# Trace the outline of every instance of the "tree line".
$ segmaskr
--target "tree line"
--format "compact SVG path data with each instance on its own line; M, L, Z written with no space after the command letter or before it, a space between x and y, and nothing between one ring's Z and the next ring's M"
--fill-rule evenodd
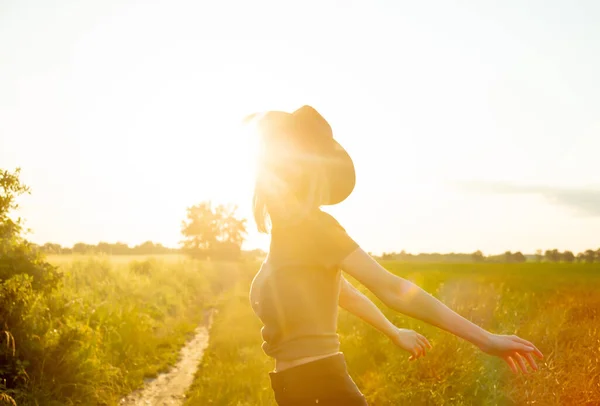
M584 262L589 263L600 262L600 248L596 250L588 249L575 255L573 252L569 251L560 252L556 249L550 250L546 250L543 255L540 249L536 253L536 259L540 262L544 259L549 262Z
M187 220L183 222L182 231L184 237L179 248L171 248L149 241L133 246L121 242L113 243L101 242L95 245L79 242L68 248L56 243L48 243L41 245L31 244L33 249L49 255L90 254L123 255L139 255L186 254L199 258L207 258L236 259L244 252L252 256L260 257L266 255L264 251L257 249L246 251L241 250L245 228L245 220L235 218L233 207L219 206L213 207L208 201L189 208ZM575 254L571 251L547 250L537 250L535 254L526 255L519 251L515 252L508 251L502 254L485 256L480 250L473 253L425 253L411 254L404 251L384 253L377 258L384 260L394 260L410 262L448 262L463 263L468 262L513 263L531 262L600 263L600 248L596 250L590 249ZM225 221L219 219L224 215Z
M177 248L172 248L166 247L159 243L155 243L151 241L147 241L143 243L132 247L125 243L119 242L113 243L101 242L96 245L79 242L70 247L63 246L57 243L46 243L42 245L31 244L35 249L43 253L52 255L61 254L96 254L119 255L139 255L166 254L177 253L181 251Z
M600 263L600 248L596 249L588 249L575 255L572 251L567 250L562 252L556 249L546 250L537 250L534 254L526 255L519 251L515 252L507 251L502 254L485 256L480 250L473 253L450 253L446 254L434 253L422 253L416 254L406 253L405 251L384 253L378 258L382 260L393 260L411 262L448 262L463 263L468 262L507 263L537 262L568 263L580 262L581 263Z
M181 226L182 240L179 248L166 247L159 243L148 241L132 247L123 242L90 244L79 242L70 247L66 247L56 243L46 243L42 245L31 244L33 249L44 254L95 254L118 255L148 255L182 253L199 259L238 259L242 252L241 248L246 234L246 220L236 217L237 207L232 205L214 205L209 200L187 208L186 217ZM254 255L258 253L255 251L249 252Z

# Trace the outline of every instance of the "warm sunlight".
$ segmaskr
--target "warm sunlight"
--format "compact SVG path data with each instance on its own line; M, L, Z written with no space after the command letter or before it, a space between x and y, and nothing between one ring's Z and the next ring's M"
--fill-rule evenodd
M33 405L320 405L600 405L598 327L600 303L600 120L600 1L554 2L508 0L497 2L304 0L300 2L161 0L0 0L0 404ZM260 113L261 121L243 122L254 113Z
M561 58L562 69L574 73L568 77L552 75L553 55L528 56L536 44L505 35L497 25L487 26L488 43L463 28L479 22L446 5L440 7L463 23L446 27L448 21L431 15L441 28L431 29L415 23L423 10L383 13L374 6L339 9L323 3L324 14L347 16L336 20L338 34L330 34L329 26L317 24L306 34L297 20L277 20L240 2L233 14L227 6L184 1L146 4L108 2L102 6L79 9L80 19L73 20L69 4L56 8L52 22L16 6L2 27L12 37L25 39L42 26L48 34L24 47L8 47L5 54L11 65L0 65L10 94L17 94L16 104L3 117L3 134L11 134L10 142L3 142L0 155L8 167L23 166L23 177L37 192L22 204L35 241L57 240L65 244L122 239L134 244L150 238L175 247L179 240L179 221L187 206L206 199L236 203L248 218L252 175L248 139L236 126L247 114L271 109L291 111L306 103L317 106L330 120L336 137L352 155L357 167L356 193L343 205L330 208L375 252L394 250L400 245L411 251L472 251L479 249L494 252L562 245L581 251L598 226L598 218L573 216L578 211L593 215L585 202L594 201L596 126L587 86L579 86L578 66ZM370 27L369 39L351 28L366 13L379 22ZM265 244L250 226L247 247ZM481 238L489 227L504 228L506 232ZM483 187L465 191L461 184L477 180ZM296 17L313 18L308 8L292 11ZM27 156L20 156L19 150L30 145L39 146ZM68 177L79 189L71 191L60 180ZM497 193L499 182L515 192ZM376 226L380 220L391 226L383 231ZM531 154L542 145L546 148L545 154ZM357 212L372 212L370 220Z

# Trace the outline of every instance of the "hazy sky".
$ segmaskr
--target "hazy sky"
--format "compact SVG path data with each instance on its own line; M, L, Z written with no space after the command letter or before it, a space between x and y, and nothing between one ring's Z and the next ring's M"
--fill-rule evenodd
M241 214L248 216L251 187L249 135L239 131L238 120L246 114L265 109L292 110L306 103L315 106L331 123L336 137L353 156L357 169L357 187L349 200L329 209L364 248L376 252L406 249L410 252L470 252L480 248L484 253L555 248L577 250L600 247L600 2L594 1L296 1L53 1L1 0L0 5L0 169L22 167L24 180L34 193L20 202L34 242L89 243L123 241L134 245L149 239L175 247L186 207L205 199L240 203ZM247 247L264 246L269 239L256 236L252 223Z

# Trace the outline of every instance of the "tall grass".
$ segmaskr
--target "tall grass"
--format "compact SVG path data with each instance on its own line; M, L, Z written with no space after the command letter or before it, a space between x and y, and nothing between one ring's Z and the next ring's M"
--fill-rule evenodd
M427 356L415 362L407 361L408 355L392 345L387 338L352 315L341 310L338 330L351 375L372 405L507 405L518 404L565 405L600 404L600 265L591 264L410 264L388 261L385 266L393 272L412 280L468 318L494 332L509 334L515 333L534 342L546 355L538 372L526 375L513 375L502 361L481 353L473 346L431 326L395 313L387 309L370 293L363 289L398 326L415 329L428 337L435 347ZM189 393L188 405L274 405L267 374L274 366L261 350L260 325L250 308L248 296L250 277L246 276L226 301L220 303L221 311L216 318L210 343L203 364Z
M164 261L156 258L116 263L109 257L81 258L70 261L60 261L60 269L64 274L62 285L50 295L39 298L29 306L27 327L30 339L37 342L36 346L22 346L32 349L30 354L21 354L27 361L26 390L17 392L13 396L19 405L116 405L121 396L140 386L145 378L154 375L176 361L179 349L203 317L203 308L214 306L217 295L232 281L230 266L181 260ZM17 350L23 343L16 342Z

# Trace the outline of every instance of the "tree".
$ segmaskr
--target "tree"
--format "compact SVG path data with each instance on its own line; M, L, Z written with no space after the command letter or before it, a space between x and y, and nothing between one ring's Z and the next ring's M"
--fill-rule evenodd
M381 259L384 260L392 260L396 254L394 253L396 252L389 253L383 252L381 256Z
M93 253L96 251L96 247L87 244L82 242L77 242L79 243L74 244L72 248L72 252L76 254L88 254Z
M596 257L596 252L593 250L589 249L585 251L583 256L586 263L592 263L594 262Z
M19 236L22 230L22 222L20 218L14 220L9 216L10 212L17 209L18 205L15 201L17 196L30 193L30 189L19 182L20 169L17 169L14 173L4 170L0 172L0 241L4 242Z
M485 259L483 254L482 251L478 250L471 255L473 261L476 262L483 262L484 260Z
M155 244L151 241L145 241L145 242L132 248L132 253L135 254L147 255L156 253L156 248Z
M504 253L504 261L510 263L519 263L526 262L526 258L520 251L513 253L510 251L508 251Z
M213 208L212 203L209 201L198 204L187 209L186 218L182 224L182 232L184 239L181 243L183 251L190 255L199 258L236 259L240 257L242 244L246 233L246 220L237 218L235 214L237 210L236 206L217 205Z
M546 250L545 253L545 258L550 262L559 262L560 260L560 254L558 250L557 249L554 249L550 250Z
M62 248L60 244L50 243L45 243L41 248L42 252L46 253L47 254L61 254L62 252Z
M574 262L575 258L575 256L572 252L567 250L562 253L562 260L565 262L571 263Z
M114 244L112 244L112 254L117 255L126 255L130 254L131 249L128 244L121 242L117 242Z
M112 253L112 249L111 244L110 244L106 242L99 242L97 245L97 247L95 249L98 253L110 255Z
M30 193L29 188L21 183L19 177L21 170L17 169L12 173L6 170L0 170L0 284L18 274L23 274L32 277L32 288L42 290L52 290L57 284L61 276L54 267L44 261L38 249L22 236L23 230L21 218L13 219L10 215L12 211L18 209L16 198L21 195Z
M514 262L521 263L526 262L526 257L519 251L512 255L512 261Z

